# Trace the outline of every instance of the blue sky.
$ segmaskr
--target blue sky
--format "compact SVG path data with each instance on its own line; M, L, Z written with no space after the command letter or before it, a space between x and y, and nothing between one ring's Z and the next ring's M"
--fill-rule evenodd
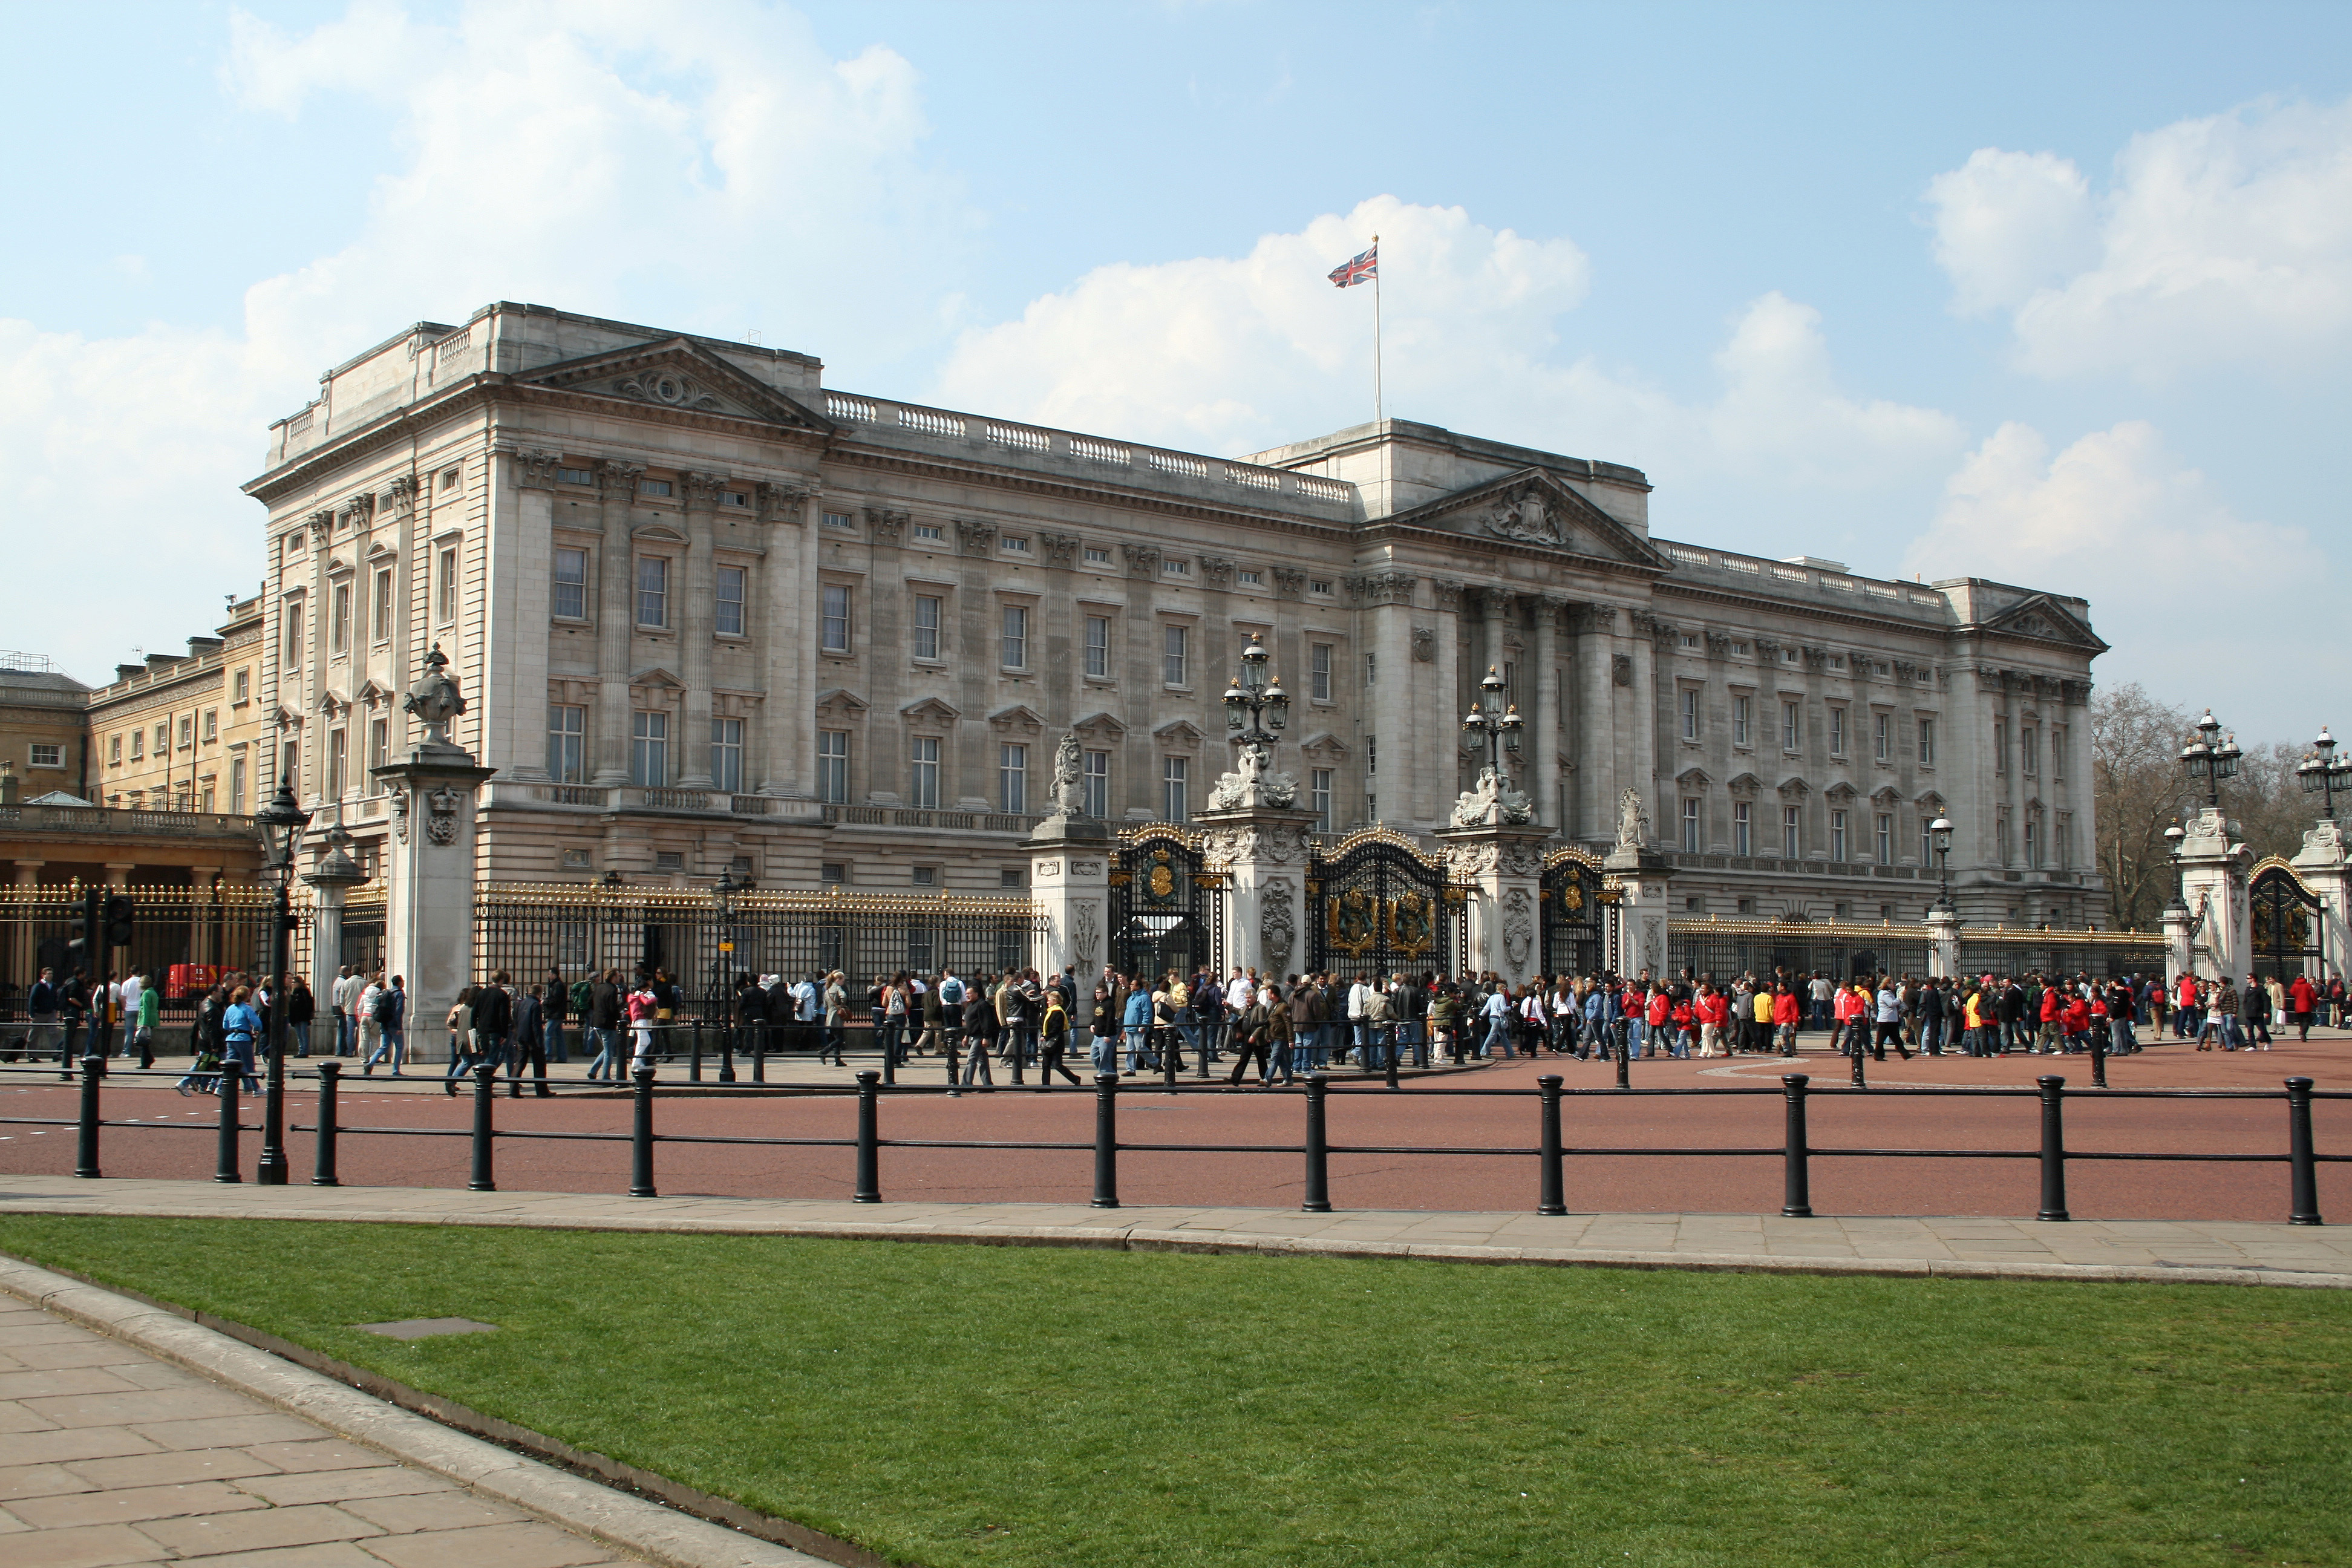
M2344 510L2329 454L2352 408L2352 11L2341 6L1585 6L1191 4L766 5L707 0L696 5L12 6L0 18L14 58L44 61L1 107L12 211L41 215L0 258L0 443L19 479L7 532L44 578L102 580L106 614L67 594L20 604L1 643L52 654L93 680L134 646L173 647L258 575L257 509L235 489L258 468L263 426L309 396L319 371L407 324L513 297L793 347L822 356L832 384L1206 449L1242 452L1369 416L1365 291L1333 291L1319 275L1382 231L1391 414L1647 468L1660 534L1768 553L1827 553L1874 574L1965 572L2083 594L2114 649L2098 674L2215 709L2252 740L2306 736L2349 670L2332 627L2346 578ZM88 539L137 539L131 560L91 560Z

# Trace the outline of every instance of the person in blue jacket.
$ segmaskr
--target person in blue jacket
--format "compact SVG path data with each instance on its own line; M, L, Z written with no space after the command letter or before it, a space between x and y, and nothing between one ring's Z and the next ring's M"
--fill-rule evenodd
M1128 1057L1127 1076L1137 1076L1150 1054L1148 1037L1153 1020L1151 997L1148 986L1131 981L1121 1015Z
M231 1073L242 1077L246 1094L258 1093L258 1086L253 1072L257 1043L261 1028L260 1016L251 1004L251 989L239 985L233 993L221 1022L224 1047L222 1056L222 1076L225 1081Z

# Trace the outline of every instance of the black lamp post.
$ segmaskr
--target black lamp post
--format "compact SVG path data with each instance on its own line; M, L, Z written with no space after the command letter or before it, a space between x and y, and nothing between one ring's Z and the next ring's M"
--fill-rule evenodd
M2205 791L2209 808L2218 809L2219 783L2233 777L2242 752L2232 733L2221 740L2221 727L2208 709L2196 727L2197 736L2185 745L2180 755L2192 786L2201 781Z
M1954 909L1949 895L1948 858L1953 825L1948 818L1940 815L1929 824L1928 830L1937 862L1940 886L1937 908L1949 912Z
M284 1147L283 1090L289 934L293 924L289 889L295 874L295 851L310 816L297 805L289 781L282 781L276 794L255 816L263 852L263 871L276 882L277 893L273 917L270 970L272 994L268 1029L269 1061L265 1100L263 1145L257 1168L257 1180L259 1184L282 1185L288 1182L289 1163Z
M2324 725L2311 751L2295 769L2305 793L2323 793L2323 819L2334 819L2333 795L2336 788L2352 788L2352 757L2338 762L2336 755L2338 743Z
M2185 832L2177 818L2164 832L2175 874L2175 885L2171 900L2167 910L2177 910L2186 913L2185 890L2185 869L2181 859Z
M731 993L726 982L735 942L731 906L734 897L756 885L748 876L738 881L731 863L723 871L712 889L717 906L719 939L715 946L713 963L712 1000L719 1010L722 1058L718 1080L725 1084L736 1081L732 1055L735 1025Z
M1268 679L1269 653L1255 633L1240 657L1240 668L1223 696L1229 742L1245 747L1270 748L1286 725L1289 699L1276 677ZM1265 763L1270 758L1262 752L1258 759Z
M1523 721L1514 703L1506 707L1503 696L1506 686L1496 667L1492 665L1479 684L1480 698L1462 721L1465 731L1484 734L1487 752L1487 767L1500 781L1502 755L1507 752L1515 758L1519 752Z

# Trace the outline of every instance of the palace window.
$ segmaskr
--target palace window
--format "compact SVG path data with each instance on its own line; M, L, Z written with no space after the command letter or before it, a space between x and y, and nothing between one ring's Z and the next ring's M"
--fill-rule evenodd
M1683 688L1678 694L1680 736L1684 741L1696 742L1698 738L1699 709L1699 691L1692 688Z
M246 815L247 789L247 760L241 754L232 759L230 791L228 809L231 815Z
M730 795L740 793L742 786L743 722L740 718L713 718L710 731L710 769L715 791Z
M2029 815L2024 824L2023 833L2024 864L2028 869L2037 869L2042 866L2040 834L2040 823Z
M194 744L194 715L178 718L178 747L183 750L192 750Z
M1788 858L1799 858L1801 853L1801 808L1793 805L1783 807L1783 830L1782 855Z
M1750 742L1750 722L1752 700L1746 696L1735 696L1732 702L1732 742L1735 747L1748 747Z
M909 805L920 809L937 809L940 795L940 742L938 737L918 736L910 739Z
M1317 832L1331 833L1331 808L1333 769L1315 769L1310 772L1309 806L1317 816Z
M1237 582L1244 586L1264 586L1263 571L1244 569L1237 573Z
M1830 751L1832 756L1844 756L1846 750L1846 710L1842 706L1835 706L1829 709L1830 730Z
M2007 773L2009 765L2009 729L2006 716L1996 716L1994 727L1994 771L1998 773Z
M300 774L300 745L299 740L289 738L282 744L278 780L299 794L301 783Z
M588 552L584 549L558 547L554 552L551 594L551 615L560 619L585 620L587 612Z
M1084 550L1084 559L1087 564L1108 564L1111 561L1111 552L1106 547L1086 546Z
M999 777L999 811L1007 815L1024 814L1026 809L1026 770L1028 749L1025 744L1006 743L1000 745Z
M823 526L826 528L845 531L854 530L854 520L851 514L826 510L823 515Z
M849 797L849 731L826 730L818 732L816 753L817 792L820 802L827 804L845 804Z
M352 606L351 584L339 582L333 589L331 640L332 652L340 657L349 652Z
M646 479L640 480L638 489L641 495L655 498L668 498L674 495L673 481L659 479Z
M1310 646L1310 697L1314 701L1329 701L1333 699L1332 671L1333 644L1318 643Z
M1162 567L1163 575L1173 576L1190 576L1192 573L1192 565L1190 561L1174 558L1163 559Z
M1189 667L1188 653L1188 626L1171 624L1163 626L1163 684L1171 687L1182 687L1188 684Z
M847 585L828 584L823 586L822 598L820 651L845 654L850 650L852 598L852 591Z
M283 645L283 662L289 674L297 672L301 668L303 646L303 602L298 595L286 600L283 612L284 633Z
M1933 766L1935 760L1935 721L1932 718L1923 717L1917 721L1917 762L1922 766Z
M1701 848L1701 803L1696 797L1684 797L1681 804L1681 843L1685 853L1698 853Z
M746 568L722 565L716 568L714 631L718 636L740 637L745 632Z
M579 485L590 485L593 483L594 477L592 470L585 468L559 467L557 470L558 482Z
M1934 857L1934 840L1931 826L1934 818L1933 814L1923 809L1920 814L1920 856L1919 864L1924 868L1933 867L1936 863Z
M109 757L110 765L120 765L122 760L122 736L118 733L110 738Z
M1001 656L1003 667L1009 669L1025 669L1028 636L1028 608L1018 605L1007 605L1003 607Z
M2029 725L2020 727L2020 755L2021 773L2028 777L2037 776L2039 772L2039 730Z
M241 668L234 673L232 687L232 705L241 705L250 700L250 668Z
M203 738L207 744L216 742L218 737L217 709L209 709L205 711L203 719Z
M1109 795L1108 787L1110 755L1108 751L1090 750L1084 752L1081 778L1083 809L1087 815L1098 818L1108 817Z
M437 583L438 599L436 623L445 626L454 624L457 614L458 582L457 548L449 547L440 551L437 564Z
M938 661L940 658L940 636L943 605L942 597L934 595L917 595L914 604L914 636L913 657L919 661Z
M919 542L942 542L944 538L943 527L937 524L916 523L912 525L912 537Z
M329 799L339 799L343 795L346 783L347 746L348 731L339 726L330 731L328 739L327 779L325 794Z
M374 594L372 640L377 644L388 643L393 630L394 608L394 574L390 568L383 568L374 573ZM239 670L237 677L237 701L245 700L245 671Z
M550 777L558 784L580 784L584 782L584 736L586 707L557 704L550 707L547 768Z
M442 472L439 477L438 489L444 495L454 493L461 488L462 480L461 470L457 468L452 468Z
M145 731L143 727L130 731L131 745L130 757L132 762L142 761L144 754Z
M1849 860L1848 814L1844 809L1834 809L1830 813L1831 860L1842 863Z
M667 591L669 562L666 557L647 556L640 558L637 563L635 621L640 627L659 628L667 626Z
M1189 759L1179 756L1163 757L1163 799L1162 804L1163 820L1182 824L1189 816L1188 794Z
M390 722L386 717L371 720L369 730L369 763L371 771L368 793L381 795L384 788L382 779L374 777L373 770L389 764L389 739ZM233 795L239 804L231 809L241 811L244 794L244 759L238 756L233 765Z
M1893 813L1877 813L1875 816L1875 860L1882 865L1893 864L1894 818Z
M30 766L45 768L63 768L63 748L62 742L34 742L30 744L28 761Z
M1089 616L1085 618L1084 673L1088 679L1108 679L1109 649L1111 622L1108 616Z
M1752 855L1752 807L1750 803L1742 801L1733 803L1733 835L1732 854L1743 857Z
M633 716L631 783L640 788L660 788L667 785L667 712L656 710L635 710Z
M1006 553L1032 554L1031 540L1026 536L1007 534L1000 538L1000 548Z
M1892 744L1892 715L1885 712L1874 714L1874 756L1878 762L1885 763L1891 761Z
M1782 742L1784 751L1794 752L1799 750L1801 736L1801 704L1795 701L1784 701L1782 705Z

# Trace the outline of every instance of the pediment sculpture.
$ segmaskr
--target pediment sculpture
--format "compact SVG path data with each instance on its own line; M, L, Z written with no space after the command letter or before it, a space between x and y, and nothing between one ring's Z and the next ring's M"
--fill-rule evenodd
M1452 826L1460 827L1527 825L1532 821L1532 806L1528 796L1511 788L1494 766L1488 765L1481 770L1476 788L1460 794L1451 817Z
M1498 537L1520 542L1560 546L1566 542L1560 523L1541 487L1528 482L1506 492L1490 502L1480 519L1486 531Z

